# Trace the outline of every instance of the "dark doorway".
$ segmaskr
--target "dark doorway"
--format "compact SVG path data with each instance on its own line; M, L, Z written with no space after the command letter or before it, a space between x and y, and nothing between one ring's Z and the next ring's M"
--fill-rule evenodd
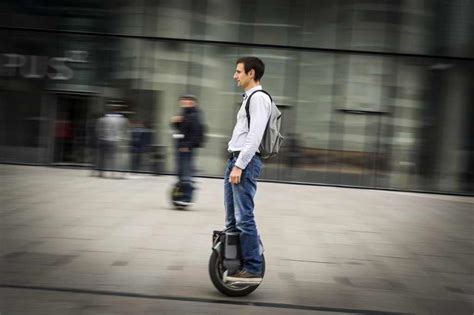
M80 165L89 164L91 160L89 149L92 147L91 143L92 139L91 134L93 126L91 124L92 120L91 101L91 96L69 95L58 95L57 104L56 119L54 123L54 151L53 162L56 164L76 164Z

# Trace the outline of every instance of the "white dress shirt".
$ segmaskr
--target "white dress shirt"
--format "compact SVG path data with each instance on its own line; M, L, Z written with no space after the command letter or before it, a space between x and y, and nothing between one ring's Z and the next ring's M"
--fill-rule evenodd
M244 170L257 151L260 144L271 113L271 101L268 95L264 93L257 93L252 96L249 108L250 116L250 129L249 131L247 116L245 108L249 95L255 91L262 90L262 85L258 85L253 88L245 92L242 104L237 114L237 120L233 132L232 137L228 144L228 151L230 152L241 151L235 165Z
M114 142L118 142L126 139L126 135L128 130L128 120L120 114L107 114L98 120L96 129L99 137L99 139Z

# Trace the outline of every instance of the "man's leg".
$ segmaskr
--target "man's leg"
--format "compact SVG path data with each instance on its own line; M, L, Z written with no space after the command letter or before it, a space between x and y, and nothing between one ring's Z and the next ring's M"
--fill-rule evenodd
M106 160L107 152L106 153L107 147L105 141L100 141L99 145L98 154L98 164L99 176L103 176L105 171L106 164Z
M185 199L187 202L191 202L193 195L194 188L193 181L194 170L193 167L193 152L192 150L188 152L186 152L186 161L185 176L187 184L187 189Z
M236 222L234 212L234 199L233 194L232 185L229 181L229 176L235 161L228 160L226 164L225 172L224 177L224 203L226 212L225 217L225 223L226 229L236 229Z
M183 181L183 177L184 171L183 173L184 165L184 157L183 153L178 150L176 154L177 160L177 170L178 180L180 183Z
M134 155L134 168L133 170L138 172L141 171L141 162L142 156L141 158L142 153L140 151L133 153Z
M111 141L109 142L108 143L108 156L107 161L108 159L108 164L107 168L108 168L110 174L112 174L111 177L115 177L117 176L116 171L117 173L117 164L118 154L117 145L116 141Z
M250 273L260 275L262 271L261 268L262 260L260 252L259 236L254 218L254 198L257 187L257 179L260 173L261 166L261 162L258 157L254 157L242 173L241 182L236 185L232 185L232 189L233 193L235 210L236 227L240 232L240 240L242 257L244 262L242 269Z
M91 145L89 148L89 160L91 163L92 164L91 169L91 175L93 176L97 174L99 174L98 152L99 151L98 146L100 145L96 144L95 145Z
M177 171L179 180L180 198L174 201L178 204L185 206L191 204L192 192L193 189L192 184L192 179L191 177L192 173L190 167L191 152L182 152L178 150L177 153L178 160L177 167Z
M135 161L136 164L135 165L136 169L134 170L138 172L141 171L141 167L142 153L143 152L139 151L135 153L136 160Z

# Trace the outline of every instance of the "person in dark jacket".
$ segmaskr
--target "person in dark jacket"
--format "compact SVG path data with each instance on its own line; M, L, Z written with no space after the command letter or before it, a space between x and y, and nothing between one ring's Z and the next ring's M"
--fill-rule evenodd
M173 136L176 141L176 145L177 173L179 182L186 186L182 200L177 201L177 204L186 206L191 204L192 196L192 178L194 174L194 160L196 148L200 146L202 124L199 110L197 107L197 99L194 95L186 94L179 97L179 103L182 109L180 116L172 116L171 121L172 125L176 130Z

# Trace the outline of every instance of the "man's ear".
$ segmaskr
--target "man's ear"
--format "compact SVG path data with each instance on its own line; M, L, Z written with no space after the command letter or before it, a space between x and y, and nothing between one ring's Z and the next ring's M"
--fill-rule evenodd
M248 76L252 78L250 79L255 79L255 71L256 70L252 69L248 72Z

